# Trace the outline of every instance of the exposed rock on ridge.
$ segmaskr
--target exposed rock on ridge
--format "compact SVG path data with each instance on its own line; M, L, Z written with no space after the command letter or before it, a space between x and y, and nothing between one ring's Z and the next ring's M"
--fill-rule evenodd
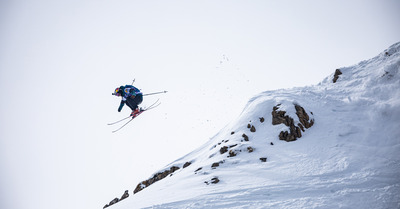
M340 74L341 76L342 72L338 69L336 69L333 80L333 84L334 82L335 84L338 79Z
M296 114L298 117L300 122L296 125L294 121L294 119L287 115L286 116L286 111L279 110L279 108L280 104L277 105L273 107L272 116L272 124L275 125L284 124L289 127L289 131L281 131L279 135L279 140L283 140L288 142L297 140L297 138L301 138L303 136L302 135L301 131L305 132L305 128L307 129L311 127L314 123L313 119L310 120L310 118L306 111L300 105L294 104L296 110Z
M133 193L135 194L136 193L140 191L154 183L162 179L163 179L169 175L175 172L175 171L180 169L180 168L176 166L172 166L171 168L162 172L155 174L153 177L138 184L136 188Z
M130 191L126 190L123 195L122 195L120 199L116 198L115 198L111 201L110 202L110 203L105 205L103 208L103 209L115 204L115 203L119 203L118 202L125 199L129 197L129 192Z

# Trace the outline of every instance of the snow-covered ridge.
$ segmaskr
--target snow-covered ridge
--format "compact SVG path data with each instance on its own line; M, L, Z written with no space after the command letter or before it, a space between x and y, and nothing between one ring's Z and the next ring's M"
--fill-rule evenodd
M262 92L251 99L241 114L204 145L160 170L136 186L135 195L110 207L122 209L150 207L155 208L400 208L400 200L400 129L400 43L396 43L376 57L361 62L353 66L339 68L340 74L334 72L317 85L305 87ZM336 73L338 77L335 83L333 81Z

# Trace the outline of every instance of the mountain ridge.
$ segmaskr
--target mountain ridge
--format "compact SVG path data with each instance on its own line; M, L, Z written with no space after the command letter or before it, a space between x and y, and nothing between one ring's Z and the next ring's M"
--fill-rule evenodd
M396 178L400 170L400 132L397 127L400 122L400 43L396 43L375 57L352 66L340 68L316 85L263 92L251 98L239 116L198 149L169 164L137 185L133 196L110 207L119 209L148 207L157 208L314 208L387 208L400 207L400 181ZM299 118L299 111L304 115Z

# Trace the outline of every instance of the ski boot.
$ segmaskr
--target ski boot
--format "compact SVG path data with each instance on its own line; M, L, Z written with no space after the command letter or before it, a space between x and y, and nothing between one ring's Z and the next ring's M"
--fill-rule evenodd
M133 111L132 112L130 115L130 116L135 117L142 111L142 108L137 108Z

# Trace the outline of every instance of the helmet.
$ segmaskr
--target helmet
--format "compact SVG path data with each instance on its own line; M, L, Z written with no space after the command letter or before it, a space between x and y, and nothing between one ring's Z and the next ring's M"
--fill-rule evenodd
M113 95L120 96L121 94L122 89L119 87L117 88L116 88L113 94Z

